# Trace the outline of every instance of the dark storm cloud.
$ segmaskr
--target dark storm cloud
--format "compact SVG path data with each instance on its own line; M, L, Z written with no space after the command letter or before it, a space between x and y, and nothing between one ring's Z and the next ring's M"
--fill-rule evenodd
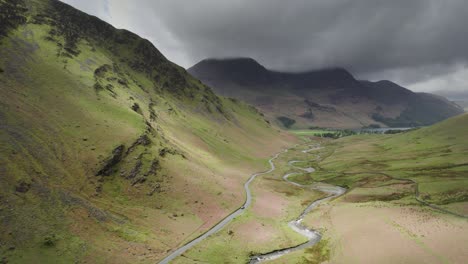
M468 0L450 0L446 1L434 0L295 0L291 1L275 0L262 0L220 1L213 0L191 1L172 0L153 4L154 10L164 24L183 45L192 60L196 61L205 57L240 56L249 56L257 58L270 67L288 70L301 70L331 66L343 66L357 72L374 72L392 68L411 67L434 64L449 64L460 61L466 61L468 57L466 50L468 46Z
M454 71L465 71L468 58L468 1L464 0L291 0L232 0L228 1L216 0L142 0L138 1L112 0L108 2L110 22L131 29L153 41L168 57L187 68L202 59L210 57L253 57L269 68L293 71L298 71L337 66L345 67L361 77L381 79L389 75L407 84L412 84L455 74ZM84 6L86 2L95 3L100 1L80 1Z

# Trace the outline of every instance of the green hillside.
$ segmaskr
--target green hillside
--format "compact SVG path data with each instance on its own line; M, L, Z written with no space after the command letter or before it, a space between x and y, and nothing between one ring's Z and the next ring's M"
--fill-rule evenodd
M373 197L378 200L398 200L406 197L410 203L415 202L414 197L418 198L419 202L428 203L456 214L468 216L468 143L467 139L468 131L468 113L447 120L429 127L394 135L363 135L348 137L333 141L329 141L326 145L328 147L326 157L317 164L320 168L317 175L313 175L315 180L322 180L348 187L358 187L362 185L373 183L380 186L397 183L410 184L418 191L390 197ZM303 174L296 180L308 182L312 179Z
M23 263L62 263L81 262L101 263L156 262L172 248L200 234L243 202L242 184L252 172L265 169L267 157L289 143L290 138L270 126L254 108L236 101L216 96L209 88L166 59L151 43L128 31L116 29L97 18L84 14L56 0L0 0L0 212L0 262Z

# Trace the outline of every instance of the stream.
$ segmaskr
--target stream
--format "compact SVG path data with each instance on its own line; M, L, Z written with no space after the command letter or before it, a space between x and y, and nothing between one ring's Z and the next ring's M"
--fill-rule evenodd
M263 254L251 256L249 264L254 264L276 259L292 252L304 249L313 246L321 240L321 234L315 230L309 229L302 224L304 217L320 204L340 196L346 192L344 188L327 184L317 183L313 185L303 185L289 180L289 177L295 175L300 174L300 172L293 173L289 173L283 176L283 179L294 186L303 187L308 187L328 194L327 197L316 200L306 207L298 217L288 223L288 225L291 229L307 238L307 242L291 247L279 249ZM300 161L294 160L287 163L294 168L310 173L312 173L316 170L312 167L304 168L296 166L293 164L306 161ZM308 153L322 148L317 146L311 146L311 148L301 152ZM317 160L321 157L317 156Z
M322 203L332 199L341 195L347 190L340 187L318 183L311 186L305 186L289 180L289 177L296 174L301 174L296 172L297 173L290 173L283 176L283 179L287 182L291 184L302 188L306 187L330 194L327 197L319 199L310 204L297 218L288 223L289 227L298 233L306 237L308 241L302 244L293 247L280 249L264 254L252 256L249 263L257 263L278 258L288 253L309 247L320 241L321 235L315 230L308 229L301 223L306 215L315 208ZM177 257L181 256L185 252L201 242L213 234L217 233L234 219L245 211L252 204L252 198L251 191L249 187L252 181L258 176L273 172L276 168L274 162L282 153L288 152L288 149L278 153L269 160L270 169L266 171L253 174L244 185L244 189L246 193L246 201L241 207L223 219L217 224L201 235L173 251L158 263L163 264L168 264ZM314 172L315 168L303 168L295 166L293 164L304 161L293 161L287 162L291 166L297 169L310 173ZM315 145L309 149L301 151L304 153L308 153L323 148Z

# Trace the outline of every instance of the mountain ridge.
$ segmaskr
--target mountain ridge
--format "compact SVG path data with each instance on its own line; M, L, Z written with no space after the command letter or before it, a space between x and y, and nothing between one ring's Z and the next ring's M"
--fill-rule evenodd
M296 127L303 128L310 126L354 128L371 125L388 126L414 126L429 125L455 115L462 113L460 108L444 99L420 93L415 93L389 80L383 80L374 82L356 79L349 71L340 67L301 72L282 72L269 70L254 60L242 58L243 59L208 59L196 64L187 71L209 85L219 94L244 100L258 107L266 113L272 121L285 117L291 120L295 120ZM306 100L315 104L332 106L336 109L335 114L310 107ZM225 69L234 69L237 74L233 75L228 73ZM242 65L236 62L243 61Z

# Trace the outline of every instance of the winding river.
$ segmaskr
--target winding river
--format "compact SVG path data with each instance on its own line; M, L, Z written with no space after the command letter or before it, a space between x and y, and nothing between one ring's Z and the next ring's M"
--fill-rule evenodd
M253 256L251 258L250 263L257 263L278 258L288 253L309 247L320 241L321 235L315 230L308 229L301 223L305 215L322 203L342 195L346 190L340 187L322 184L314 184L311 188L330 194L327 197L317 200L312 203L295 219L287 224L295 231L308 238L308 241L302 244L293 247L275 250L269 253ZM249 187L251 182L258 176L273 172L276 168L274 162L281 154L286 152L289 150L287 149L278 153L269 160L270 168L268 171L261 172L253 174L244 185L244 187L246 194L246 200L242 207L233 212L209 230L198 237L172 252L158 263L163 264L168 263L213 234L216 233L229 223L236 217L243 213L252 203L252 195ZM303 168L294 166L294 163L303 162L301 161L291 161L287 164L297 169L310 173L316 170L313 168ZM283 179L289 183L299 187L307 187L287 179L291 176L300 173L290 173L283 176ZM307 153L322 148L314 145L309 149L301 151Z
M342 195L347 191L344 188L327 184L317 183L311 186L303 185L289 180L289 177L295 175L300 174L300 172L296 172L294 173L289 173L283 176L283 179L294 186L303 187L308 187L328 194L328 196L317 200L313 202L303 210L303 212L296 218L288 223L289 227L296 232L306 237L308 241L299 245L291 247L280 249L264 254L252 256L249 263L254 264L278 258L289 253L307 248L312 246L319 242L321 238L321 234L315 230L309 229L302 224L302 222L305 216L322 203ZM293 165L296 163L303 162L294 160L287 163L295 168L312 174L315 170L313 167L304 168ZM308 153L315 150L321 149L322 147L312 146L312 148L302 151L304 153Z

